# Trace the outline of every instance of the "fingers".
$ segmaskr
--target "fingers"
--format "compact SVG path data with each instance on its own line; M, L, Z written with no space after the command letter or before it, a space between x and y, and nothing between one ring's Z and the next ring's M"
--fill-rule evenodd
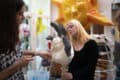
M24 51L24 55L28 55L35 56L35 51L26 51L28 50Z
M35 53L37 54L35 55L41 56L43 58L47 59L51 59L51 53L48 51L40 51Z
M34 51L24 51L24 55L22 56L27 57L24 59L29 60L33 60L29 57L38 56L42 56L40 57L44 58L48 60L51 60L52 56L50 51L36 51L38 52Z
M37 55L35 56L47 57L51 57L51 52L49 51L36 51L38 52L34 51L24 51L24 55L29 55L33 56Z
M72 74L68 72L64 72L63 74L62 72L62 79L65 80L69 80L73 79L73 78Z
M51 60L51 56L45 55L41 57L45 59L46 59L50 61Z
M23 55L21 58L16 61L16 64L19 65L19 68L26 67L27 66L29 62L33 60L33 56L31 55Z
M27 55L23 56L24 60L28 61L32 61L33 59L34 58L30 55Z

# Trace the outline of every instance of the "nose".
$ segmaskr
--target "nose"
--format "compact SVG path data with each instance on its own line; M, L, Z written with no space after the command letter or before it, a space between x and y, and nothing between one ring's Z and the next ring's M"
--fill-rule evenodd
M72 31L72 28L67 28L68 31Z

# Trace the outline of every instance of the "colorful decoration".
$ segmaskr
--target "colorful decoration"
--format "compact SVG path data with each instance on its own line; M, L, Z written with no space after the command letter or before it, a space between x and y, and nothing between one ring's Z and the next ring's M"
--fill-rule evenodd
M47 27L43 24L42 19L42 17L38 17L37 21L36 22L36 30L37 36L40 32L41 34L46 28ZM41 11L40 9L38 12L39 15L42 15L43 13L42 9Z
M102 25L113 25L113 23L107 18L101 14L98 10L97 0L52 0L52 3L58 7L58 13L59 13L57 18L56 21L62 23L66 23L68 20L73 19L77 19L82 23L85 28L85 29L89 29L90 24L93 23L99 24Z

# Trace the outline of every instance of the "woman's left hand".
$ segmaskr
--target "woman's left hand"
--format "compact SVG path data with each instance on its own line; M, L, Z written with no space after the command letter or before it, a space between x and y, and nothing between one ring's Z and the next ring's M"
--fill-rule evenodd
M73 78L72 73L68 72L62 72L62 80L72 80Z

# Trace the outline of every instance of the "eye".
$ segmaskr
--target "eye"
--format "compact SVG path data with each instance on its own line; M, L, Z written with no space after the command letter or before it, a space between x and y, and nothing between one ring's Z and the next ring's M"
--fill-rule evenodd
M71 28L75 25L72 24L67 24L67 29Z

